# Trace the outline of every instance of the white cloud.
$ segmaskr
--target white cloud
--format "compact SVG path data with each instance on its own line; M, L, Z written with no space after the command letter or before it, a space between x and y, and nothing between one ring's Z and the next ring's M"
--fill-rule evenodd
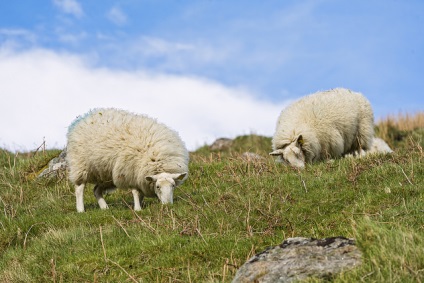
M80 4L75 0L53 0L53 2L61 11L65 13L70 14L78 18L82 17L84 14L83 10Z
M36 43L37 39L37 36L32 32L25 29L4 28L0 28L0 41L4 46L7 45L11 47L9 48L17 48L23 45L24 44L32 44Z
M195 49L194 45L177 42L171 42L160 38L150 37L142 37L140 41L138 42L140 50L146 53L146 55L172 55L178 52L189 52Z
M107 18L111 21L117 25L121 26L126 24L127 22L127 17L125 13L119 8L117 7L112 7L107 14Z
M87 33L83 32L76 34L78 33L70 34L72 33L58 32L58 40L63 43L69 44L74 46L79 44L85 39L88 37Z
M31 32L27 30L23 29L16 29L4 28L0 28L0 36L15 37L21 37L28 38L32 40L34 39L35 35Z
M45 138L48 147L65 147L67 127L75 117L97 107L114 107L145 114L154 117L178 131L190 150L221 137L231 137L252 132L271 136L279 113L285 104L281 103L275 104L257 99L247 91L222 85L216 82L198 78L174 76L137 71L132 72L93 68L86 65L81 57L68 54L60 54L40 49L19 53L8 50L0 49L0 76L2 80L0 87L2 98L0 105L0 147L16 150L31 150L39 146Z
M121 65L125 62L143 64L148 62L150 67L159 70L165 70L173 72L178 71L182 71L190 73L200 73L204 70L210 69L219 66L228 69L228 64L233 63L235 58L239 58L240 54L237 53L238 48L234 46L233 42L228 41L224 44L211 44L207 41L199 40L182 41L166 39L162 37L142 36L109 41L107 45L101 47L108 51L109 56L106 60L112 60L118 58ZM122 51L122 46L125 46L125 52Z

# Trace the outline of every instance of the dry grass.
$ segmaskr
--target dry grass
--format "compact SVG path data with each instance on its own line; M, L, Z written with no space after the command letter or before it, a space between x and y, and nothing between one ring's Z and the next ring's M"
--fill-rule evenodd
M377 126L378 130L377 135L385 140L393 139L393 132L397 132L397 135L402 132L411 131L418 129L424 129L424 112L420 111L412 114L408 113L400 113L396 115L389 115L384 118L377 121Z
M378 121L377 124L379 127L386 128L392 127L396 128L401 131L412 131L420 128L424 128L424 112L420 111L412 114L408 113L400 113L397 115L390 115Z
M412 114L408 113L400 113L396 115L389 115L384 118L377 121L376 136L381 138L387 142L392 146L398 145L398 143L405 139L408 134L413 131L419 130L424 130L424 111L419 111Z

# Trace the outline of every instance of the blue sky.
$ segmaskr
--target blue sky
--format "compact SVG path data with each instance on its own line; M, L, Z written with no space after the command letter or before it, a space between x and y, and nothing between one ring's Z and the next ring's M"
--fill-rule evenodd
M169 0L84 1L74 0L28 0L24 1L0 1L0 95L3 99L0 108L0 146L6 147L31 149L44 140L52 147L62 147L65 142L66 128L74 117L94 107L119 107L156 117L177 130L192 149L223 135L231 137L252 132L272 136L278 114L287 103L307 94L336 87L345 87L363 93L372 103L376 119L400 112L424 111L424 1L403 1L387 0L351 1L317 0L313 1Z

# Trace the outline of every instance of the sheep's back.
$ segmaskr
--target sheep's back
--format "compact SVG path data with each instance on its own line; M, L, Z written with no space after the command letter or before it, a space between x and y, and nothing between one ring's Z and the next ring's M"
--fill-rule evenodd
M362 114L362 104L369 104L365 97L358 93L343 89L335 89L330 91L320 92L306 96L297 101L281 112L281 122L293 120L295 122L315 124L316 126L332 124L330 125L341 123L352 123L358 116Z

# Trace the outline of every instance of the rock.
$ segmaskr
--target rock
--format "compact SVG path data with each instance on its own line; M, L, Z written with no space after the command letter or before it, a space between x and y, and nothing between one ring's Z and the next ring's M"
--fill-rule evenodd
M310 277L329 279L336 274L353 268L357 266L361 263L361 254L353 239L349 239L342 237L336 237L320 239L296 237L287 239L281 244L277 246L268 248L264 251L255 255L244 264L237 272L235 277L232 282L234 283L249 282L258 282L262 283L271 282L275 283L292 282L306 279Z
M228 138L220 138L216 140L210 147L211 150L224 150L229 148L230 147L231 147L233 140Z
M60 153L58 157L53 158L48 164L48 168L47 168L41 172L38 176L38 178L39 178L62 177L67 168L66 155L66 149Z

